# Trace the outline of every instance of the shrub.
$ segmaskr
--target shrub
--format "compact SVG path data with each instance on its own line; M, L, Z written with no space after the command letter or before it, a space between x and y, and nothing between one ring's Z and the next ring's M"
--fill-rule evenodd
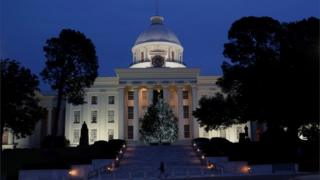
M41 143L41 148L61 148L68 147L70 143L69 140L68 140L63 136L55 136L49 135L45 137Z

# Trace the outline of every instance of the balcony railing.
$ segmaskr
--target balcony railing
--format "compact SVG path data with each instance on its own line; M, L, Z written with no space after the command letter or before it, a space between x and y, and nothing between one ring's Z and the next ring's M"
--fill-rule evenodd
M184 66L188 66L183 62L180 62L179 60L166 59L165 62L172 62L184 65ZM151 60L149 59L145 59L144 61L140 61L132 62L129 66L135 65L135 64L147 62L151 62Z

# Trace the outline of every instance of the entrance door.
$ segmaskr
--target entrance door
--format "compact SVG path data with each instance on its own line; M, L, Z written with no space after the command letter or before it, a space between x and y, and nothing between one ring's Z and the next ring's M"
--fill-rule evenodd
M153 104L155 104L159 101L157 100L161 98L162 100L163 98L163 90L154 90L153 93Z

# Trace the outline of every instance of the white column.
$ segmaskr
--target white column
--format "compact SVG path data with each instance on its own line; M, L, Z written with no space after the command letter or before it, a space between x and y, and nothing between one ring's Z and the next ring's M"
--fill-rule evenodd
M134 138L132 138L136 141L140 140L139 139L139 93L138 95L139 90L137 86L135 89L134 87L134 120L133 118Z
M11 130L7 130L8 132L8 145L13 145L14 141L13 140L14 137L12 131Z
M70 132L74 129L71 128L73 124L73 112L71 106L71 104L69 103L66 104L65 117L65 130L64 134L66 138L70 140L73 139L73 134ZM48 117L48 130L47 133L49 136L51 133L51 117ZM50 114L48 109L48 111L48 116L52 113L50 111ZM47 108L50 109L50 107ZM49 124L50 122L50 126Z
M148 106L152 104L153 102L153 87L151 86L149 87L148 88Z
M179 87L177 88L178 90L178 115L179 113L178 122L178 139L180 140L184 139L184 125L183 108L183 99L182 94L183 96L182 90L183 92L182 88L184 87Z
M197 90L195 86L192 86L192 110L195 110L196 109L198 105ZM199 137L199 127L200 129L199 123L198 123L196 118L192 116L193 124L192 130L193 134L193 138L195 138Z
M119 94L118 98L119 96L118 107L119 121L118 134L118 138L121 139L125 139L124 133L125 131L125 125L124 120L125 122L124 113L124 104L125 106L124 99L124 87L120 87L119 90Z
M67 101L66 103L66 101L62 101L61 106L60 113L59 111L59 116L58 127L57 134L61 136L62 135L63 137L64 133L65 120L64 117L65 119L64 112L65 114L64 110L66 106Z
M168 86L163 86L163 98L164 102L169 104L169 100L168 102L169 96L168 98L169 95Z
M52 133L52 107L48 107L47 109L48 113L47 126L48 124L47 129L47 135L51 135ZM71 121L73 120L72 118ZM66 119L67 121L67 118Z

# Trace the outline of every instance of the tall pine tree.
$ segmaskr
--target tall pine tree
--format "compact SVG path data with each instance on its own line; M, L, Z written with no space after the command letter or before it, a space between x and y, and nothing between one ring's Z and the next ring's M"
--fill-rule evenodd
M143 118L142 119L142 124L141 133L145 142L148 143L153 143L158 142L156 143L168 142L172 143L172 142L176 141L178 129L177 120L168 104L166 103L161 99L159 99L157 103L154 105L149 106L147 111Z
M85 122L84 122L81 128L81 133L79 145L81 147L85 147L89 145L88 130L88 128Z

